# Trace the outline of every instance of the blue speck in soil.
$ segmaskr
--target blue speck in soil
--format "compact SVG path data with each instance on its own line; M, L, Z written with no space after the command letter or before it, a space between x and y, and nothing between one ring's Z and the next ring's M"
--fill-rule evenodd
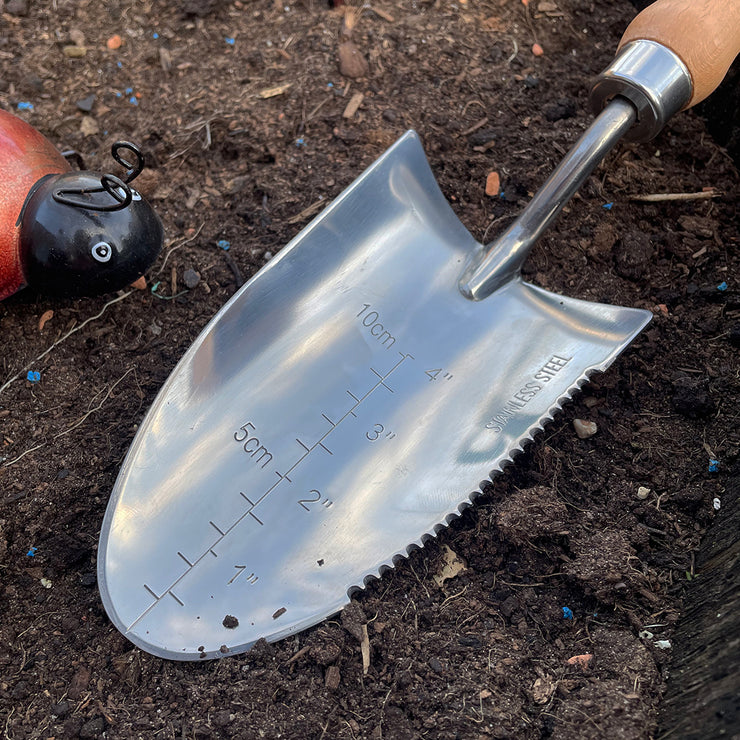
M20 101L22 102L18 102L17 107L18 110L24 110L33 111L34 109L34 105L30 102Z
M32 547L28 550L27 555L27 557L34 557L37 551L37 549L36 547Z
M611 210L612 209L614 204L613 202L610 202L605 204L601 207L607 210Z
M139 102L137 98L135 96L131 96L129 99L130 104L135 106L139 104Z
M233 46L235 43L235 39L231 37L225 37L225 39L226 43Z
M230 245L231 246L229 241L224 239L222 239L217 242L217 246L226 251L230 249Z
M123 65L121 61L118 61L116 66L117 66L118 69L122 69Z
M724 281L717 286L717 290L722 291L726 291L728 287L727 283L728 282Z
M153 32L153 34L152 35L155 40L159 38L159 34L157 32Z
M710 473L715 473L719 471L720 463L718 460L712 459L709 462L708 469Z
M568 607L562 607L563 617L565 619L573 620L573 614L572 610Z
M305 146L305 142L303 138L300 138L296 140L296 146L300 148L300 147Z
M27 376L27 380L32 383L36 383L40 381L41 376L39 371L28 371Z
M133 88L131 87L127 87L125 90L125 94L128 95L129 95L133 93Z

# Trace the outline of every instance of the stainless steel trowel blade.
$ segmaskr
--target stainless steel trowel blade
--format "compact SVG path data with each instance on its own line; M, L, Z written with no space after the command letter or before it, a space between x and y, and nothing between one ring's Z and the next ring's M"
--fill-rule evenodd
M458 290L459 278L469 260L482 248L459 222L438 188L416 135L410 131L222 308L178 364L142 424L120 472L104 520L99 551L99 584L105 608L115 625L135 644L156 655L186 661L244 652L258 639L277 640L324 620L348 602L348 594L452 519L484 480L501 469L593 371L604 370L650 319L649 312L579 301L550 293L514 278L482 302L467 300Z

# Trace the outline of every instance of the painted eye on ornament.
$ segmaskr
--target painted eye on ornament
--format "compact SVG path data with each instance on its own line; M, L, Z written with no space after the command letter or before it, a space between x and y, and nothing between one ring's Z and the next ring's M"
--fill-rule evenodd
M113 250L109 244L105 242L99 242L93 246L91 251L93 258L99 262L104 263L108 262L111 258Z

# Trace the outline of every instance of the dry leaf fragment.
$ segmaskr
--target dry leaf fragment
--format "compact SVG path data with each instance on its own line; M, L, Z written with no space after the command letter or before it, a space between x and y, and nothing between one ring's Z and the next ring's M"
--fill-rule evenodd
M361 645L360 643L363 666L363 674L367 676L370 664L370 645L367 624L361 625Z
M433 577L436 584L441 588L446 580L451 579L467 569L466 563L452 550L447 545L443 545L443 562L442 567L439 573Z
M544 704L550 699L556 688L556 684L550 676L545 675L536 679L532 688L532 697L537 704Z
M146 290L147 284L145 277L143 275L131 284L131 287L137 290Z
M39 320L38 326L39 332L43 331L45 324L54 316L54 311L50 309L50 310L45 311L42 315Z

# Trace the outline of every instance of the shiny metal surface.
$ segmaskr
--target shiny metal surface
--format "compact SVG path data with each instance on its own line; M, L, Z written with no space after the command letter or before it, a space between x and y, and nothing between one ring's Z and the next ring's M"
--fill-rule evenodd
M543 185L537 192L517 219L472 262L460 280L460 289L464 295L474 300L481 300L487 297L519 272L532 247L596 166L621 138L635 121L635 110L631 103L618 99L610 103L583 134Z
M654 41L640 40L626 44L606 70L594 82L590 95L590 103L594 112L598 113L617 96L629 99L637 108L637 122L624 137L631 141L648 141L657 135L669 119L689 102L692 94L692 81L690 73L680 58L669 49Z
M513 278L484 301L468 300L457 287L465 264L483 249L461 224L437 187L416 135L410 131L222 308L178 364L140 428L119 475L104 519L98 555L100 593L111 620L131 641L157 656L185 660L221 657L246 650L258 639L278 640L325 619L347 603L349 593L443 527L467 505L482 480L496 474L592 372L605 369L650 319L649 312L578 301L550 293Z

